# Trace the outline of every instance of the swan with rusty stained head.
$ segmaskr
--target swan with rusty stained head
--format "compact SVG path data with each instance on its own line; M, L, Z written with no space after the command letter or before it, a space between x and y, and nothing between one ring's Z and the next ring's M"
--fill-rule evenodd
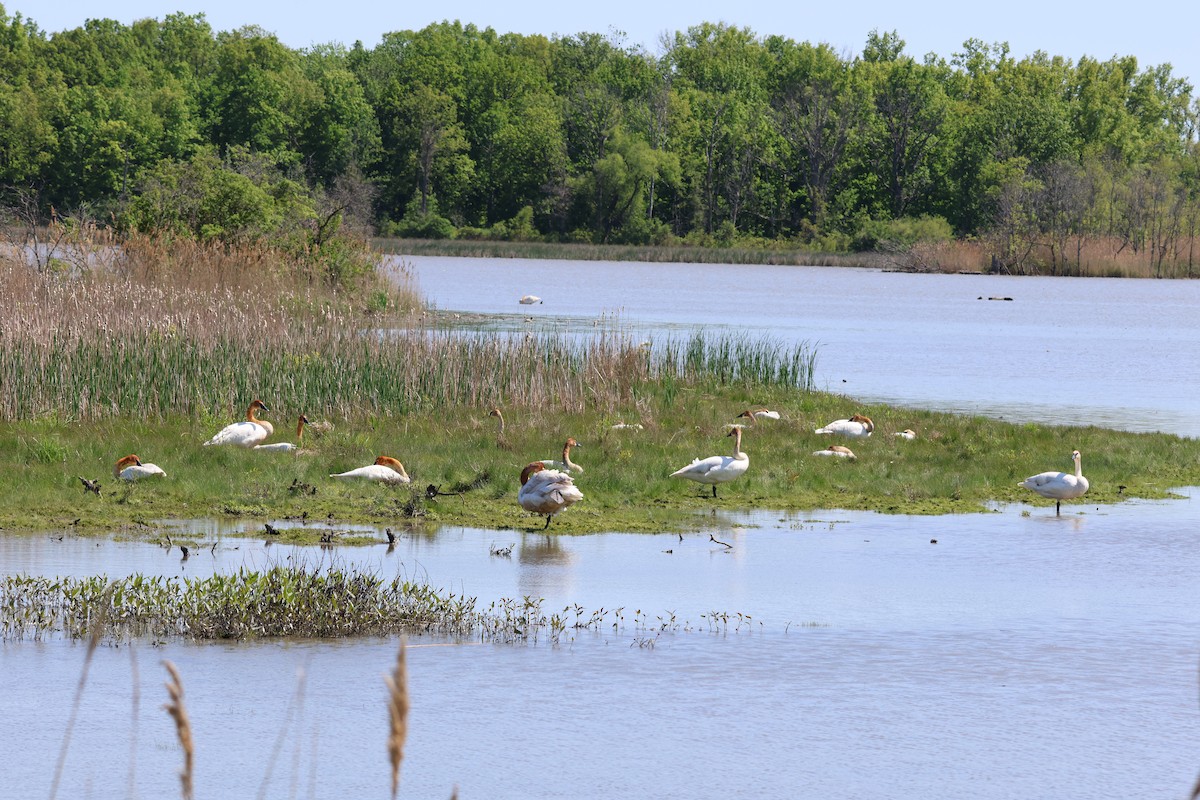
M843 458L849 460L856 460L857 456L848 448L844 446L834 444L825 449L812 452L814 456L822 456L839 458Z
M836 420L821 428L817 428L814 432L818 434L830 434L844 436L850 438L867 438L874 432L874 424L870 418L860 414L856 414L848 418Z
M330 474L332 478L365 480L393 484L405 484L410 483L410 479L401 462L394 458L386 456L379 456L373 464L336 474Z
M301 414L298 419L296 434L296 442L281 442L255 445L253 449L257 451L272 452L293 452L298 450L302 444L302 439L305 427L310 422L306 416Z
M1056 515L1060 514L1061 500L1078 498L1089 490L1089 480L1082 475L1080 451L1074 450L1071 455L1075 468L1074 474L1062 472L1048 471L1031 476L1017 485L1026 488L1046 498L1056 500Z
M749 456L741 451L742 427L733 427L726 436L734 436L733 454L729 456L714 456L703 459L696 459L691 464L672 473L670 477L679 477L699 483L712 486L712 497L717 498L717 484L729 482L741 476L747 471L749 464Z
M130 454L119 459L115 464L113 470L114 477L123 480L132 482L146 478L158 476L165 476L165 472L155 464L142 462L136 454Z
M769 410L765 408L758 408L754 409L749 409L739 414L737 418L748 418L751 423L765 419L778 420L782 417L779 412Z
M234 423L225 427L204 444L204 446L228 445L245 448L251 448L261 443L273 433L273 426L268 422L257 418L256 413L260 411L269 412L267 406L260 399L255 399L248 407L245 421Z
M565 443L563 448L561 460L542 460L541 462L546 468L554 470L565 470L576 473L582 474L584 471L583 467L571 461L570 456L570 450L574 447L583 447L573 438L568 438Z
M537 461L529 464L524 468L520 476L521 488L518 494L518 502L526 511L547 516L543 530L549 527L553 516L583 498L583 494L574 484L573 478L568 474L557 470L547 469L543 462Z

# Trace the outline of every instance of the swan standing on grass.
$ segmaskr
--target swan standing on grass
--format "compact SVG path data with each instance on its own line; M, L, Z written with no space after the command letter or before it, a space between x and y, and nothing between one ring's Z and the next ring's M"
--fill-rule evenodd
M670 477L681 477L698 483L711 485L713 499L717 496L717 484L732 481L745 473L749 465L749 456L741 450L742 427L733 427L727 435L735 437L732 456L716 456L694 460L690 465L672 473Z
M748 409L737 416L737 418L748 418L753 423L758 420L765 419L779 420L781 417L780 413L776 411L771 411L765 408Z
M373 464L337 474L330 474L330 478L358 479L382 482L392 484L407 484L411 481L400 461L387 456L379 456Z
M551 460L542 460L541 462L546 468L554 470L566 470L576 473L584 473L584 468L570 460L570 451L572 447L583 447L577 441L572 438L568 438L565 443L563 448L561 461Z
M246 448L251 448L261 443L273 433L273 426L268 422L257 419L256 413L259 409L265 412L270 411L261 400L255 399L248 408L246 414L246 420L228 425L208 441L203 446L228 445Z
M114 477L127 481L135 481L145 478L156 476L165 476L165 472L155 464L143 463L136 454L130 454L118 460L115 464L113 470Z
M253 449L257 451L276 452L292 452L298 450L302 442L302 438L305 425L309 423L308 418L303 414L299 416L296 432L296 443L284 442L254 445Z
M518 502L526 511L547 516L543 530L549 527L552 517L567 507L584 498L581 491L575 486L571 476L560 471L547 469L543 463L539 461L528 464L520 474L521 488L518 495Z
M847 447L840 445L832 445L825 449L812 452L814 456L829 456L843 458L850 460L857 460L857 456Z
M849 418L836 420L821 428L817 428L814 432L818 434L834 434L854 438L862 438L869 437L874 430L874 424L867 416L856 414Z
M1089 490L1089 480L1082 475L1080 451L1074 450L1071 457L1075 465L1075 474L1049 471L1037 474L1026 479L1017 485L1032 491L1046 498L1056 500L1056 515L1060 514L1061 500L1078 498Z
M493 407L488 415L498 418L498 426L496 442L498 448L507 450L512 448L505 435L505 420L499 407Z

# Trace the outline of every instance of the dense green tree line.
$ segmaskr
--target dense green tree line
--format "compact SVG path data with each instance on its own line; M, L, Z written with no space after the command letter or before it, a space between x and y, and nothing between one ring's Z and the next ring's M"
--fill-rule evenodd
M1141 69L1133 57L1077 61L1041 53L1015 60L1004 45L968 40L959 54L913 58L895 33L871 33L860 55L725 25L703 24L675 34L656 55L594 33L547 40L448 22L386 35L376 47L331 45L295 51L256 27L214 32L203 17L178 14L128 25L97 19L78 29L50 34L0 7L0 184L34 194L42 212L82 209L132 228L177 228L210 238L251 234L298 218L310 225L358 205L386 232L425 237L461 236L601 242L726 244L778 241L832 249L869 248L883 241L955 235L986 240L997 264L1019 267L1034 248L1066 270L1088 237L1108 237L1159 260L1189 259L1200 213L1200 166L1192 85L1165 65Z

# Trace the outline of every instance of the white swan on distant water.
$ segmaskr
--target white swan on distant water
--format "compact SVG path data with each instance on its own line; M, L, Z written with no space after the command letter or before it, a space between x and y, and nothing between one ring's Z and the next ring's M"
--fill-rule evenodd
M1078 498L1089 490L1089 480L1082 475L1080 450L1073 450L1071 457L1075 465L1075 474L1050 471L1037 474L1026 479L1017 485L1032 491L1043 497L1056 500L1056 515L1060 513L1061 500Z
M273 427L269 422L257 419L256 414L257 410L270 411L261 400L255 399L249 406L246 413L246 420L228 425L206 442L203 446L228 445L246 448L251 448L261 443L273 433Z
M373 464L337 474L330 474L332 478L368 480L392 484L405 484L410 483L410 479L403 466L397 459L386 456L379 456Z
M525 295L520 298L519 303L524 305L541 304L543 302L541 298L535 295Z
M742 427L733 427L727 435L735 437L732 456L716 456L694 460L691 464L672 473L670 477L679 477L703 484L712 485L712 497L717 497L716 484L732 481L745 473L749 465L749 456L741 450Z
M832 434L844 436L851 438L864 438L870 436L874 430L874 424L871 419L863 415L855 414L849 418L836 420L821 428L817 428L814 432L818 434Z
M814 456L828 456L841 458L845 458L849 460L856 460L857 456L847 447L840 445L832 445L825 449L812 452Z
M553 516L579 500L583 499L583 494L574 484L572 477L564 472L546 469L542 462L538 461L526 465L521 474L521 488L518 495L518 502L525 510L546 516L546 523L543 529L548 528Z
M577 473L584 473L583 467L571 461L570 456L570 451L572 447L583 447L573 438L568 438L565 443L563 448L561 460L542 460L541 463L548 469L566 470Z
M769 410L765 408L748 409L737 416L737 418L748 418L752 423L762 419L780 420L781 416L779 412Z
M257 451L276 452L290 452L297 451L301 445L305 425L309 423L308 418L303 414L299 416L296 432L296 443L280 442L276 443L255 445L253 449Z
M155 476L165 476L165 472L155 464L142 462L136 454L130 454L118 460L115 464L113 470L114 477L127 481L134 481Z

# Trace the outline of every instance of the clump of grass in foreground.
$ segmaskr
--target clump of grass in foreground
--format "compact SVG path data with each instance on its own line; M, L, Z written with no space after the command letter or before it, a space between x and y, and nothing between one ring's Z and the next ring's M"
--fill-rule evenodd
M132 637L210 639L273 637L312 637L327 638L400 634L430 634L475 638L497 642L536 642L543 637L556 644L570 630L619 630L627 625L624 608L600 609L589 613L581 606L570 606L557 613L545 611L539 598L503 599L479 609L475 598L438 592L429 586L396 578L388 582L375 574L354 569L312 569L302 566L278 566L261 572L242 569L234 573L194 579L155 576L60 578L9 576L0 581L0 641L28 639L39 640L59 634L77 638L105 636L116 641ZM635 633L691 631L691 624L673 617L652 619L639 610L628 621ZM732 620L736 633L749 616L714 613L704 616L711 631L728 632Z

